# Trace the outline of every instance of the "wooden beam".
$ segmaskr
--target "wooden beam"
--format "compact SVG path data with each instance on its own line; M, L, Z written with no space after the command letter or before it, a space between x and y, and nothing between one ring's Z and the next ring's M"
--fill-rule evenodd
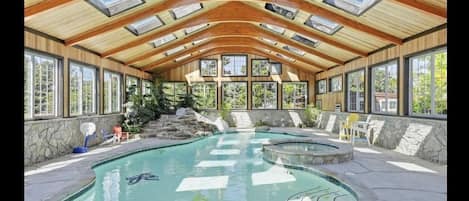
M141 10L137 12L131 13L125 16L118 18L107 23L93 28L84 32L73 36L65 40L65 45L68 46L74 45L82 41L93 37L125 26L129 24L145 18L154 15L159 12L184 5L194 3L199 3L199 0L171 0L169 1L162 1L162 2Z
M187 18L172 26L168 26L160 31L140 37L137 39L128 43L112 49L101 54L106 57L119 52L148 42L155 39L180 30L186 28L205 23L215 23L231 21L262 23L266 23L286 28L305 36L310 37L339 48L364 57L368 55L367 52L360 50L337 41L333 37L320 33L311 29L306 29L287 20L280 17L275 17L265 12L261 12L257 9L240 2L229 2L206 12L202 15L195 16L191 18ZM250 15L241 15L238 13L250 13Z
M54 8L58 8L70 4L68 3L79 2L79 0L45 0L43 1L33 5L26 8L24 8L24 16L25 20L32 16L40 13Z
M429 5L423 2L421 2L417 0L395 0L393 1L399 3L399 4L409 8L416 9L425 13L426 13L438 16L443 18L447 18L447 11L444 9Z
M299 43L292 42L292 40L281 37L278 35L263 29L250 23L238 22L228 22L226 23L220 23L185 38L176 42L167 44L163 46L150 51L146 53L133 58L126 62L127 65L131 64L158 54L160 54L166 51L196 40L205 39L212 39L218 37L228 37L232 36L241 35L250 37L257 38L261 37L271 39L301 50L306 50L305 52L318 56L326 60L339 64L343 65L344 62L338 59L325 54L318 51L313 48L303 44L300 48L298 45Z
M362 23L344 16L338 14L334 12L313 4L304 0L255 0L265 2L274 3L300 9L307 12L307 13L317 15L338 23L345 26L356 30L362 32L366 33L381 39L382 40L390 42L397 45L403 45L402 39ZM241 1L247 1L245 0L238 0ZM209 1L207 0L201 0L204 1Z

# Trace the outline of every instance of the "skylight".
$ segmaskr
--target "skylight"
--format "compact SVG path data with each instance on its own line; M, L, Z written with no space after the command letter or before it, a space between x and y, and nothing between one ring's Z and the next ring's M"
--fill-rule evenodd
M380 1L378 0L323 0L323 3L325 3L337 8L343 10L356 16L360 16L362 14L367 10Z
M180 46L169 50L166 52L166 56L168 56L177 52L181 51L185 49L185 46Z
M304 24L320 31L326 33L330 35L334 34L335 32L339 30L342 26L337 23L321 17L312 15Z
M266 9L281 15L289 19L293 20L297 14L298 13L298 9L286 6L278 5L279 4L266 3L265 7Z
M186 54L186 55L179 57L174 60L175 62L179 62L179 61L187 58L191 56L191 54Z
M293 62L294 61L296 60L294 59L279 53L275 54L280 57L288 60Z
M275 41L270 39L264 38L262 38L260 39L272 45L276 45L278 43Z
M185 29L184 31L186 35L187 35L200 30L204 28L209 26L209 24L202 24L194 26L193 26Z
M318 46L319 45L319 41L314 39L309 38L298 34L294 34L294 37L293 35L292 39L304 44L310 46L314 48Z
M196 45L197 45L207 40L208 40L208 38L204 38L199 40L193 41L193 43L191 44Z
M169 35L166 35L155 40L151 42L154 46L155 48L160 46L164 44L174 40L177 39L176 35L172 34L167 34Z
M283 34L285 31L285 29L284 28L273 25L267 24L260 24L260 26L270 30L274 32L279 34Z
M283 49L290 51L299 55L304 56L305 54L305 52L296 48L289 46L283 46Z
M174 19L176 20L191 14L197 11L202 9L203 8L201 3L194 3L196 4L191 4L183 6L182 6L175 8L170 11L173 16Z
M159 27L163 26L164 24L159 18L158 16L152 16L150 17L149 17L131 24L125 27L129 30L129 31L138 36L148 32Z
M143 0L85 0L88 2L107 16L111 17L118 14L135 7L143 4L146 2Z

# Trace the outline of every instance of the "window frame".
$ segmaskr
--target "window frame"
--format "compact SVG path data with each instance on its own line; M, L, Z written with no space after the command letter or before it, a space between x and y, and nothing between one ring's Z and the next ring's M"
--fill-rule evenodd
M351 113L365 113L366 107L367 107L366 104L366 82L367 77L366 74L366 67L362 67L360 68L346 72L345 73L345 84L344 82L345 89L345 97L344 95L345 101L344 100L346 108L344 111ZM363 111L357 111L359 110L351 111L350 110L349 104L348 100L349 98L348 91L348 77L351 73L355 73L360 71L363 71L363 77L364 81L363 86L364 87L363 91L364 95L364 104ZM358 104L358 101L357 102Z
M407 86L403 89L406 89L408 93L404 92L405 95L404 100L404 107L408 107L403 110L408 113L406 114L410 117L429 119L446 120L448 115L438 115L430 114L432 115L414 114L412 111L412 79L411 58L414 57L427 55L432 54L443 51L447 51L447 45L446 44L438 46L433 48L420 51L409 54L404 56L405 66L406 67L405 74L405 82ZM431 90L432 98L435 90L434 85L434 62L432 59L431 63L433 68L431 70L431 76L432 74L431 81L432 81L431 86L433 86ZM433 97L431 105L432 109L434 109L435 106Z
M196 84L214 84L215 86L215 108L209 108L203 109L205 108L199 108L199 109L207 111L211 111L218 110L218 102L219 104L218 95L218 82L214 81L198 81L194 82L191 82L190 90L190 94L194 95L193 90L193 85Z
M338 92L339 92L343 91L344 85L343 79L343 75L337 75L335 76L329 77L329 85L328 83L329 88L329 92L333 93ZM333 91L332 84L332 79L336 78L339 77L341 81L340 90L337 90Z
M204 7L203 3L200 3L199 1L200 9L198 9L190 13L178 18L177 17L173 10L173 9L185 6L188 6L192 4L196 4L197 3L192 3L181 5L177 7L169 9L168 11L175 22L177 20L184 19L186 17L193 15L193 14L198 12L204 9Z
M394 116L398 116L399 114L399 110L400 102L399 104L400 94L399 84L400 82L400 65L399 58L393 58L395 59L390 59L385 61L374 64L369 66L369 74L367 77L369 81L368 83L369 93L368 98L369 102L368 104L369 109L369 113L376 114ZM396 90L397 96L397 104L396 102L397 109L396 113L388 112L375 112L374 110L373 95L374 91L373 84L374 80L373 75L373 68L380 67L388 64L393 62L396 62L397 68L397 92Z
M338 23L338 22L333 21L325 17L319 16L321 15L310 14L309 16L303 24L307 27L308 27L316 31L318 31L325 34L332 36L333 35L339 31L344 27L343 25ZM309 24L308 22L312 20L309 19L314 16L316 16L327 20L337 24L340 26L334 30L330 33L326 32L322 30L318 29L315 27Z
M267 2L266 4L265 2L264 9L265 9L274 13L281 16L293 21L298 14L300 9L298 8L296 8L296 12L292 12L293 13L293 17L291 18L288 17L276 11L274 8L275 4L274 6L275 3L277 7L278 5L281 9L286 10L290 12L288 9L281 8L284 7L285 7L285 5L281 5L274 2ZM272 10L268 8L268 7L269 3L271 8L272 6Z
M153 84L153 81L152 80L144 79L140 79L141 81L140 80L141 84L141 89L140 93L142 96L142 97L147 94L144 93L144 82L149 82L147 83ZM148 93L151 94L151 91Z
M249 85L248 81L222 81L221 84L221 105L223 105L224 101L224 84L229 83L246 83L246 108L244 109L233 109L233 108L230 110L239 111L249 110L249 102L248 104L249 98Z
M258 24L260 25L260 27L270 32L281 35L284 35L287 29L286 28L271 24L263 23ZM268 26L272 26L280 28L284 29L283 30L282 32L278 32L273 29L268 28Z
M283 66L281 62L270 62L270 68L271 66L269 73L270 71L270 75L282 75L282 70ZM272 68L275 66L273 65L278 65L280 66L280 70L278 74L276 74L272 73Z
M331 4L327 2L325 1L327 0L322 0L321 3L323 3L327 5L343 11L354 16L359 17L363 15L365 13L370 9L376 6L377 4L377 3L381 2L381 0L377 0L367 8L362 11L362 12L358 14L354 13L342 8L335 5Z
M282 81L281 87L282 92L281 97L281 110L302 110L306 109L306 108L309 104L310 93L309 92L309 81L307 80L303 81L301 80L299 81ZM284 106L284 90L283 92L284 87L284 83L304 83L302 82L306 83L306 93L305 107L303 108L285 109Z
M316 85L317 95L319 95L326 94L328 91L327 84L327 80L326 78L324 79L318 80L316 81ZM319 88L319 83L321 82L325 82L325 88L326 88L324 92L320 93Z
M158 38L151 41L150 40L150 45L154 48L159 48L163 47L163 46L168 44L176 40L178 40L178 38L174 33L170 33ZM170 35L174 36L174 39L164 42L166 43L162 43L159 45L157 47L154 41L157 40L166 36L167 36Z
M270 61L269 63L269 59L251 59L251 77L269 77L271 74L271 65L270 67L271 63ZM256 61L266 61L269 66L267 69L268 70L267 75L254 75L254 70L253 66L254 68L253 62Z
M64 76L66 76L64 70L64 57L62 56L47 52L40 50L33 49L28 47L24 47L23 54L23 58L26 52L27 53L40 56L51 57L57 61L57 78L56 82L57 86L56 103L56 114L52 115L36 117L34 114L34 99L32 106L31 104L32 109L31 118L25 118L24 114L23 112L23 117L24 121L28 121L43 120L63 118L64 116L64 106L65 106L63 98L65 92L64 87ZM34 93L33 88L31 92L33 100L34 98ZM23 90L23 99L24 97L24 88ZM35 80L31 80L32 84ZM24 71L24 65L23 68Z
M100 67L92 64L87 63L73 59L68 59L68 92L68 111L69 117L74 117L87 116L98 115L100 106L99 102L100 98L100 75L99 77L100 71ZM70 103L71 99L70 94L70 87L71 83L70 74L71 63L77 63L78 65L82 65L86 66L90 68L94 68L95 72L95 103L95 113L83 113L79 115L72 115L70 109L71 111Z
M103 68L103 76L102 85L103 89L101 98L103 102L102 107L103 115L116 114L120 114L124 112L124 108L123 110L124 104L124 97L125 99L124 88L125 86L124 77L123 73L114 70L106 69ZM104 90L105 73L108 72L119 75L120 79L120 85L119 83L120 89L120 97L119 95L120 101L119 112L114 112L106 113L105 111L104 102L105 104L104 95L105 88ZM111 105L111 109L112 111L112 107Z
M185 85L185 90L187 95L189 92L188 87L189 89L189 83L185 81L163 81L162 80L161 85L163 87L163 91L164 89L164 83L171 83L173 86L173 90L174 96L175 98L177 94L175 92L175 83L184 83ZM175 107L177 103L175 101L175 105L172 105L171 102L173 101L169 100L170 106L171 107ZM166 94L167 98L169 98L168 94L167 96ZM175 110L177 109L175 108L174 108ZM164 93L164 91L162 92Z
M153 15L151 16L155 16L162 24L159 26L153 28L147 31L143 32L139 34L138 32L137 34L137 31L130 28L129 27L131 24L126 25L124 28L134 35L138 37L139 36L141 36L157 29L162 27L166 25L164 21L162 20L161 19L158 15ZM138 19L137 21L133 22L135 23L139 21Z
M118 12L114 14L107 13L107 12L93 3L89 0L86 0L84 1L88 3L99 11L106 16L110 18L111 17L113 17L123 13L127 11L137 7L140 6L144 5L146 2L146 0L140 0L142 1L141 3L128 8Z
M221 56L221 62L222 73L221 71L222 77L248 77L249 66L249 58L247 54L224 54L222 55ZM245 62L246 68L246 70L245 75L225 75L224 67L223 62L223 57L225 57L226 56L242 56L246 58L246 64Z
M276 81L251 81L250 92L251 90L251 110L278 110L279 108L278 98L279 96L279 83ZM274 108L254 108L253 94L253 84L256 83L275 83L276 85L276 96L275 94L276 102L276 107Z
M199 59L199 73L200 77L218 77L218 59L203 59ZM202 72L202 62L203 60L206 61L204 60L211 61L215 61L216 65L215 67L216 71L215 70L215 75L203 75Z

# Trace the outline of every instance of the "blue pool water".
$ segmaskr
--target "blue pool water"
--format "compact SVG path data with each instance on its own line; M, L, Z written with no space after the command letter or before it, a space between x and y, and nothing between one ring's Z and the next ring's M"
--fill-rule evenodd
M135 154L97 166L94 170L96 174L96 181L93 187L74 200L81 201L108 201L121 200L144 201L236 201L280 201L341 200L356 201L355 197L341 186L333 183L324 178L303 170L290 169L268 163L262 159L262 143L269 139L290 138L295 136L267 133L246 133L226 134L213 136L188 144L152 150Z

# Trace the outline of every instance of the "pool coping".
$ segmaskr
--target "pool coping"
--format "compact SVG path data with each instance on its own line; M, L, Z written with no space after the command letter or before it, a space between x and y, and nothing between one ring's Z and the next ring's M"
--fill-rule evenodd
M167 144L152 145L150 146L114 155L94 162L88 170L92 172L92 177L88 178L89 182L83 185L78 190L68 189L66 190L71 193L61 194L64 195L57 198L53 198L50 200L71 201L80 196L95 185L96 177L96 173L92 170L96 167L115 160L131 155L142 152L163 148L188 144L204 139L211 136L205 136L183 140L179 142L171 142ZM294 166L281 164L277 164L288 168L297 169L309 172L336 184L339 182L342 187L356 197L360 201L375 201L377 198L372 191L367 188L362 186L343 176L334 174L326 169L320 168L320 164L314 167L302 166ZM289 135L298 137L315 138L311 136L293 131L278 131L262 130L242 131L230 130L232 131L216 132L212 135L230 134L248 132L260 132ZM264 161L274 164L276 164L271 162L264 159Z

